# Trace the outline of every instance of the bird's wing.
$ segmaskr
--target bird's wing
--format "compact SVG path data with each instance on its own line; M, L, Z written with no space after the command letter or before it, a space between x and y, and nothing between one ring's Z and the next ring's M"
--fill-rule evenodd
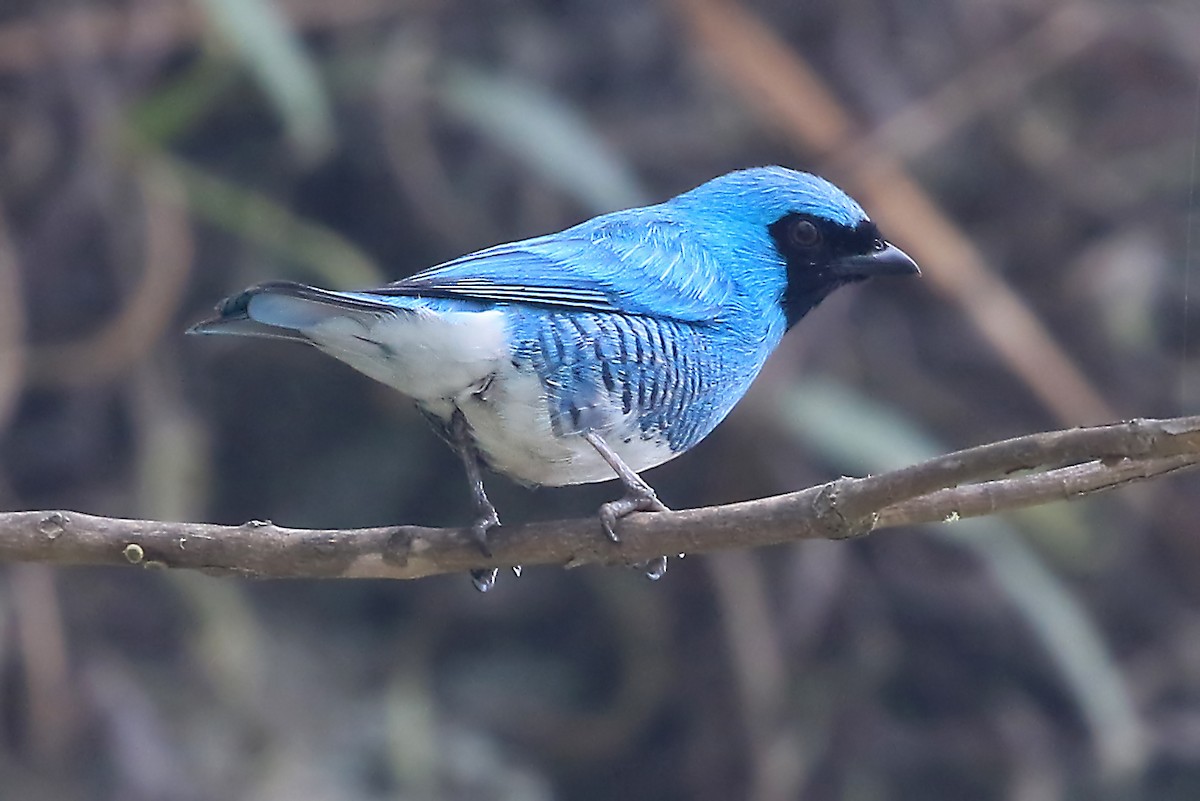
M519 304L566 309L648 315L690 322L713 320L734 291L731 283L704 247L681 225L665 222L611 220L602 225L580 226L561 233L489 248L443 264L369 293L374 295L446 298L487 303Z

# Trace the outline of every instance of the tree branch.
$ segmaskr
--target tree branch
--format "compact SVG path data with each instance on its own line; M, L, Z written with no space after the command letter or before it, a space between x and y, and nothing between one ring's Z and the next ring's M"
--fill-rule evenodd
M289 529L254 521L238 526L103 518L76 512L42 511L0 513L0 562L41 562L65 565L131 564L149 567L191 568L213 573L263 577L414 578L492 566L642 562L661 554L692 553L770 545L811 538L843 539L883 528L993 514L1104 491L1200 465L1200 416L1159 420L1145 420L1030 435L952 453L906 468L860 479L842 478L801 491L749 502L671 512L638 514L621 521L619 546L606 540L596 518L537 523L495 531L492 559L481 555L469 530L398 526L348 530Z

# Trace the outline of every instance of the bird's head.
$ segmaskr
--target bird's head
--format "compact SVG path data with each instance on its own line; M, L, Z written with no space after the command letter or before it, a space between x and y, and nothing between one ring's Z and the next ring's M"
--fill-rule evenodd
M898 248L886 241L859 204L836 186L818 176L781 167L765 167L736 171L717 178L678 198L686 205L706 212L725 238L736 243L732 261L747 273L741 277L778 298L789 328L836 288L880 275L920 275L916 263Z

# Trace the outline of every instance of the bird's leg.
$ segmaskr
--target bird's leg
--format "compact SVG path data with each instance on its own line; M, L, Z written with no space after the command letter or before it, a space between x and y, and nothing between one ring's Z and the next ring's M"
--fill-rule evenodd
M614 542L620 541L615 529L617 520L635 511L670 511L659 499L654 490L633 470L619 456L594 430L583 434L585 439L614 470L625 488L626 494L617 500L605 503L600 507L599 516L606 535ZM666 573L667 565L666 555L637 566L652 580L660 578Z
M472 524L472 533L484 555L490 557L492 554L487 542L487 535L489 530L500 525L498 514L486 494L483 482L480 461L466 418L460 410L456 409L451 417L450 431L455 447L463 463L471 489L474 508L478 516Z
M449 432L455 449L462 460L471 489L473 503L477 516L471 525L472 533L482 553L488 557L493 556L488 542L488 531L501 525L495 508L486 495L480 465L480 459L467 421L461 410L455 409L450 419ZM470 570L472 581L477 589L484 593L494 585L498 572L496 568ZM513 569L519 576L521 568L517 567Z
M606 534L612 542L620 542L615 527L617 520L635 511L670 511L667 507L659 501L655 492L635 471L631 469L605 441L600 435L593 431L583 433L585 439L614 470L625 488L626 493L622 498L603 504L598 512Z

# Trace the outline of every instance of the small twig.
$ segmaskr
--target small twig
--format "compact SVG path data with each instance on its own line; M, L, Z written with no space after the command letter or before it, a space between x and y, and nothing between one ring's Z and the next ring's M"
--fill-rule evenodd
M1162 420L1146 420L1025 436L957 452L903 469L861 479L843 478L795 493L717 507L635 515L621 522L621 544L608 542L596 519L566 520L500 529L492 542L494 558L483 557L469 530L397 526L350 530L287 529L256 521L239 526L103 518L76 512L50 511L0 513L0 561L81 565L116 564L199 569L214 573L262 577L357 578L414 578L495 566L546 564L635 563L666 553L697 553L777 544L809 538L843 539L886 527L991 514L1089 494L1200 465L1200 416Z
M922 497L899 503L881 512L876 527L881 528L981 516L1094 494L1138 481L1151 479L1197 466L1200 462L1200 456L1192 454L1158 459L1123 460L1115 464L1099 461L1017 478L993 481L937 491Z

